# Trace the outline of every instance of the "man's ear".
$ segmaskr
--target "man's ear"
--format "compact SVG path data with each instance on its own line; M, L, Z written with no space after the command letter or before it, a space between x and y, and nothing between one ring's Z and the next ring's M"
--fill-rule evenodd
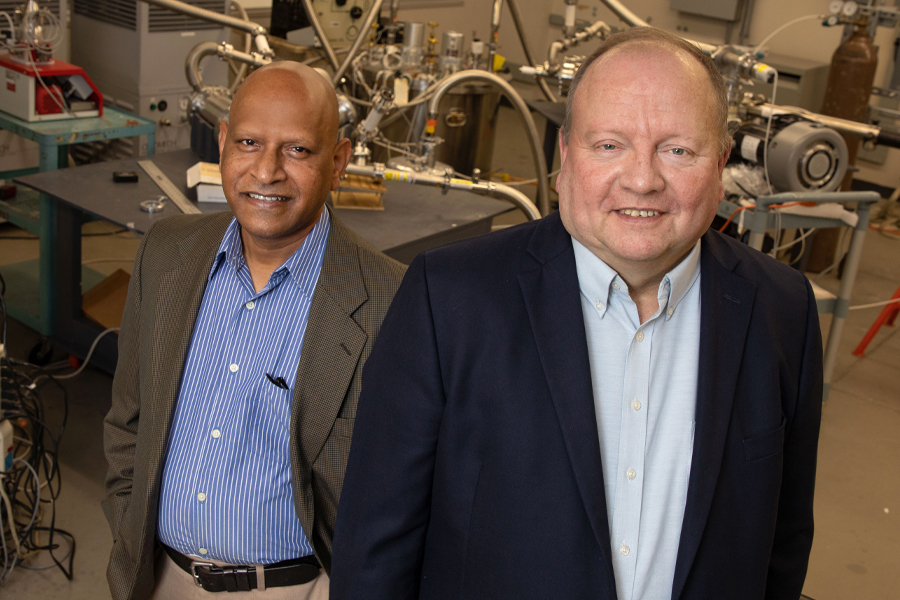
M220 156L220 160L223 153L225 143L227 135L228 126L228 122L226 120L222 120L219 122L220 128L218 139L218 145Z
M729 143L726 148L722 154L719 158L718 163L718 170L720 178L722 177L724 167L728 160L730 156L732 149L732 145Z
M331 188L332 192L340 186L340 179L348 164L351 157L352 149L352 144L348 138L343 138L336 143L334 151L334 166L333 179Z
M560 128L558 135L558 143L560 155L560 163L561 167L565 159L567 154L568 146L564 139L563 133Z

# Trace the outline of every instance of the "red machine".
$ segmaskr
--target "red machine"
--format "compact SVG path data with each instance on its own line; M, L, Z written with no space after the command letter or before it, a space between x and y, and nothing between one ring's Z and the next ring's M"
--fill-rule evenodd
M0 86L0 109L27 122L103 116L103 96L82 68L54 59L44 62L25 62L17 56L0 54L0 67L3 71L4 81Z

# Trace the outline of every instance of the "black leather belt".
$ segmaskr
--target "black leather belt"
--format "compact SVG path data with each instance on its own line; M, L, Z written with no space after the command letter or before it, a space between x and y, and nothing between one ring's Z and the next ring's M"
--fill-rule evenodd
M316 578L320 572L320 565L315 555L276 563L259 567L252 565L229 565L217 566L211 563L196 560L169 547L164 544L160 544L171 559L183 570L192 576L198 587L210 592L223 592L249 591L255 589L263 590L270 587L280 587L304 584Z

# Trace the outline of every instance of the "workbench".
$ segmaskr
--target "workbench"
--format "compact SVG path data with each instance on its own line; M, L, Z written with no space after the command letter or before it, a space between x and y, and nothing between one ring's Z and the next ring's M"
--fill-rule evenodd
M58 297L55 334L51 337L73 354L83 357L102 328L81 315L81 294L99 281L98 274L81 266L81 225L85 214L108 221L142 234L157 220L182 213L169 201L161 213L150 214L140 210L139 202L159 197L163 193L139 167L135 159L124 159L15 178L16 182L41 191L55 206L55 253ZM461 239L490 232L493 217L513 209L507 202L452 189L445 194L440 188L387 182L387 191L383 197L385 210L334 209L333 213L347 226L392 258L408 264L421 251ZM187 189L185 172L200 159L190 149L155 155L151 160L193 202L196 191ZM116 336L106 336L100 340L91 362L109 371L114 370L116 354ZM140 176L138 183L113 183L112 171L138 171ZM227 204L211 203L195 203L203 213L228 210Z
M39 332L50 337L56 332L58 277L57 203L52 198L27 190L19 189L16 197L0 202L0 214L17 226L39 236L40 256L38 260L16 265L6 265L1 269L8 287L16 291L7 297L8 314ZM102 117L83 118L34 122L27 122L0 111L0 128L36 142L39 146L39 167L0 172L0 178L7 179L38 172L49 172L68 167L69 145L146 135L148 152L152 153L155 142L156 122L105 106Z

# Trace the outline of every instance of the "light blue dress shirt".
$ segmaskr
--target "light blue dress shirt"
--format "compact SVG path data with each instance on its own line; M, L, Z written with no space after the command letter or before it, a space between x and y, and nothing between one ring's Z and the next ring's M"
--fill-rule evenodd
M573 238L593 387L611 539L612 559L619 600L658 600L671 598L674 573L685 507L692 458L698 371L701 305L700 298L700 243L662 279L658 292L659 310L642 325L625 282L616 272Z
M330 225L329 212L325 210L299 249L271 275L265 287L257 293L243 255L239 224L234 219L227 229L212 268L192 336L173 418L162 477L157 534L163 543L183 553L235 564L267 564L313 554L294 507L290 458L290 422L293 391L314 289L320 272ZM265 374L283 378L288 388L284 390L269 381Z

